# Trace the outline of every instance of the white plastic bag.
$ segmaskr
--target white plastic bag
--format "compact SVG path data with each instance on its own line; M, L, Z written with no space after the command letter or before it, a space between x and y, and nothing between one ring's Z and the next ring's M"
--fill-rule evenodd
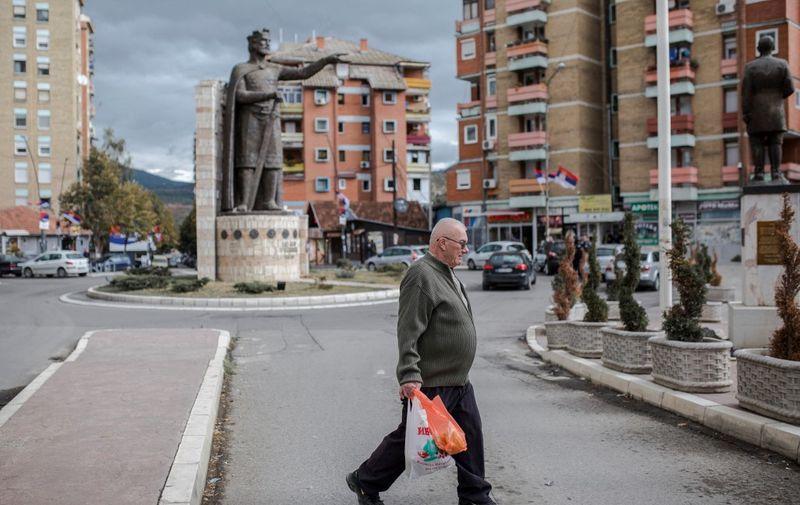
M444 469L455 464L451 456L437 448L431 435L427 420L426 412L421 406L420 401L414 398L408 401L405 440L405 450L406 474L412 479Z

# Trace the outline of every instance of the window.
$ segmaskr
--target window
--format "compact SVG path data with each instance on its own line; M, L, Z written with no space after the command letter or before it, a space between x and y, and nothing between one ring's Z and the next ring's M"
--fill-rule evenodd
M738 166L740 161L739 150L739 145L737 141L726 141L724 145L725 153L724 166Z
M339 150L338 153L338 158L339 162L346 162L346 151L343 150Z
M337 129L338 133L344 133L345 129L345 123L341 121L339 121L337 125Z
M330 191L330 179L327 177L317 177L315 180L315 192L326 192Z
M495 0L485 0L485 10L490 10L495 8Z
M38 169L38 182L42 184L50 184L52 181L52 166L48 163L40 163ZM47 196L43 192L41 196Z
M361 183L361 191L366 192L372 191L371 190L371 176L368 174L359 174Z
M20 188L15 190L15 201L16 205L28 205L28 190Z
M50 46L50 34L49 30L45 29L38 29L36 32L36 48L39 50L48 50Z
M737 41L735 35L732 35L723 37L723 59L732 59L737 57Z
M324 163L329 161L329 152L327 148L316 148L315 151L315 161Z
M468 125L464 127L464 144L474 144L478 142L478 129L477 125Z
M690 4L690 0L669 0L668 3L668 8L671 10L678 9L682 9L689 8Z
M27 100L27 83L24 81L14 81L14 100L18 102L23 102Z
M461 60L467 60L474 59L476 55L475 39L468 39L460 41L460 46Z
M724 88L724 113L734 113L738 112L738 103L737 88Z
M37 98L40 103L45 103L50 101L50 83L37 83Z
M493 140L497 138L497 120L496 116L487 116L486 121L486 138Z
M369 106L370 104L370 95L367 93L365 93L361 95L361 105L364 106Z
M763 36L769 36L773 37L775 49L773 50L772 55L776 55L779 51L778 28L772 28L770 29L760 30L756 32L755 41L755 54L758 55L758 43Z
M26 19L26 7L25 0L13 0L13 19Z
M619 147L619 141L617 140L613 140L612 143L612 150L611 148L612 154L612 159L619 159L619 152L620 154Z
M27 162L16 162L15 165L14 179L16 184L24 184L28 183L28 167Z
M51 136L38 136L38 152L39 156L44 157L51 157Z
M691 95L677 95L671 97L670 101L671 115L688 115L692 114L692 104Z
M427 164L428 160L427 151L422 151L408 150L407 153L407 160L409 164Z
M383 132L386 133L395 133L396 131L397 124L396 120L384 120L383 123Z
M609 56L609 64L611 68L613 68L617 66L617 49L615 48L611 48Z
M487 75L487 96L496 96L496 75L494 74L489 74L491 75Z
M495 52L496 50L496 37L494 32L490 32L488 33L487 34L487 52Z
M617 93L611 95L611 112L613 113L617 113L619 109L619 97Z
M37 22L49 22L49 3L36 3L36 18Z
M368 122L362 122L361 124L361 128L362 134L369 134L370 132L370 123Z
M478 17L478 0L464 0L463 5L463 15L464 13L463 19L466 20L473 19Z
M616 19L616 7L615 3L610 3L608 11L608 22L611 23L615 23Z
M37 57L37 74L40 76L50 76L50 61L49 57Z
M25 55L21 54L15 54L13 58L14 60L14 74L22 74L26 73L27 69L27 60Z
M412 187L413 191L421 191L422 189L422 179L418 178L412 178Z
M329 126L329 120L326 118L315 118L314 127L316 132L325 133L323 132L328 132Z
M315 104L319 105L323 105L327 104L329 100L328 95L328 91L324 89L316 89L314 92L314 96Z
M28 154L27 148L27 144L24 136L20 135L14 135L15 149L15 155L23 156Z
M38 110L38 128L41 130L46 130L50 129L51 119L51 114L49 110Z
M14 109L14 127L20 129L27 128L27 109Z
M361 157L362 161L369 162L371 161L371 151L367 150L363 151L362 150L362 155Z
M288 104L298 104L302 103L302 96L303 94L302 87L298 86L282 86L277 89L282 96L284 102Z
M471 173L469 169L463 170L457 170L456 175L456 182L457 190L463 190L471 188Z
M13 29L13 34L12 47L17 48L25 48L27 45L27 39L26 28L23 26L14 26Z
M398 103L397 102L397 93L395 92L390 91L388 92L383 92L382 97L383 103L386 104L390 105Z
M340 178L338 181L337 185L339 191L343 191L346 190L347 186L347 180L345 179Z
M392 149L390 148L385 148L383 151L383 161L387 163L389 163L393 162L394 158L394 153Z
M671 153L671 165L673 168L682 167L692 167L693 163L692 148L682 147L680 148L672 148Z
M394 179L390 177L386 177L385 179L384 177L384 191L387 192L394 192L395 190Z
M337 104L342 105L346 104L345 103L345 95L341 93L337 93Z

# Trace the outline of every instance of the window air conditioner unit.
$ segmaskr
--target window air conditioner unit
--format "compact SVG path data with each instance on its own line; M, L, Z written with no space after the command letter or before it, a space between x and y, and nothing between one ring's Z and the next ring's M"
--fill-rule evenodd
M366 169L370 168L370 162L368 161L361 161L360 164L360 168L362 169Z
M733 13L735 10L735 0L719 0L716 6L716 11L717 15L723 15Z
M486 189L495 189L497 186L497 181L494 179L483 179L483 188Z
M484 140L482 144L483 151L484 150L490 150L494 149L494 142L490 140Z

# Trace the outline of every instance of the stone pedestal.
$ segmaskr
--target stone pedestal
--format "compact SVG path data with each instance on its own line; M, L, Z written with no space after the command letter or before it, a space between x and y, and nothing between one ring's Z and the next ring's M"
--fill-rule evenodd
M770 238L763 233L764 223L779 221L782 204L781 193L789 193L791 202L796 212L800 215L800 185L793 184L780 186L746 186L743 190L741 209L741 223L743 235L742 256L743 279L741 304L731 304L729 308L729 322L730 340L736 349L755 347L768 347L771 336L780 323L774 303L774 289L783 269L780 265L764 264L768 252L765 245ZM791 232L796 241L800 241L800 227L795 219ZM758 226L762 226L761 244L759 244Z
M217 216L216 221L217 236L216 241L217 279L224 282L240 282L259 281L268 282L297 280L304 274L305 243L302 238L307 236L307 216L296 216L292 214L253 214L232 214Z

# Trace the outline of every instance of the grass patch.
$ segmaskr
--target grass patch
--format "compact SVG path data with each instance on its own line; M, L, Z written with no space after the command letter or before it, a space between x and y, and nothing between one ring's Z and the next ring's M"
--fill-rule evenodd
M309 276L319 280L321 279L325 280L336 279L352 282L357 282L369 284L383 284L399 286L402 277L398 277L397 273L391 272L371 272L363 269L348 272L343 278L339 276L340 271L325 269L316 270L312 269ZM352 277L347 276L352 272Z
M169 287L161 288L152 288L137 290L133 292L121 290L110 285L102 286L96 289L103 292L118 293L146 296L182 297L195 298L238 298L261 297L281 297L314 296L336 294L345 294L372 291L370 287L350 286L336 286L328 284L312 283L287 282L285 290L281 291L277 290L258 294L239 293L234 287L235 283L209 282L197 290L183 293L172 292Z

